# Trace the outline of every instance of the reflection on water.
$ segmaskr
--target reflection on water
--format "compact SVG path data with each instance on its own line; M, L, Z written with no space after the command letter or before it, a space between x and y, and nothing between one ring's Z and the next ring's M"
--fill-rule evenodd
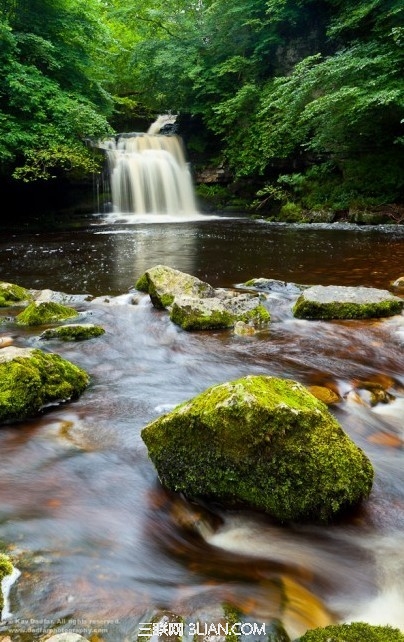
M367 229L355 226L350 230L326 226L288 226L271 224L240 218L204 219L186 223L160 223L107 225L104 218L92 217L82 230L72 230L67 233L21 234L0 239L0 279L18 281L28 287L53 289L74 293L79 289L94 295L121 294L129 289L143 272L150 267L162 263L192 274L219 287L225 287L256 277L264 277L311 284L324 284L365 285L386 288L402 273L404 262L404 226L387 226Z
M229 331L187 333L172 324L165 312L153 309L147 297L139 292L134 306L123 295L146 268L163 263L199 276L215 285L227 286L260 276L298 282L386 287L403 272L404 232L295 229L233 219L178 224L125 226L115 230L99 223L77 232L36 237L20 236L1 240L0 279L34 287L109 296L109 303L102 297L79 306L84 319L104 326L104 337L79 344L62 344L55 340L43 344L35 331L17 328L8 320L0 329L19 346L36 346L55 351L86 369L92 377L90 386L78 401L51 409L40 418L0 429L0 539L17 560L21 575L11 592L11 608L14 618L48 618L50 630L58 618L109 621L101 639L113 642L136 638L139 624L163 608L191 617L224 601L238 606L247 617L262 621L281 619L289 633L295 636L320 623L358 619L404 627L401 609L403 598L404 467L403 462L404 421L403 315L377 321L313 322L293 319L291 310L296 294L282 289L266 300L273 316L269 331L242 338ZM353 439L365 450L376 468L375 485L368 503L349 520L326 528L294 525L281 527L264 516L241 511L224 511L216 506L198 506L162 490L139 433L142 427L161 413L216 383L260 372L295 379L306 385L324 385L335 391L341 400L329 408ZM367 392L372 385L384 389L391 403L370 404Z

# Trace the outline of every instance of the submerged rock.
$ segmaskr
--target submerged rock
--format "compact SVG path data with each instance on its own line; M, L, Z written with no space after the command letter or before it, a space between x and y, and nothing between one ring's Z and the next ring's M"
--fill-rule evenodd
M55 302L47 301L45 302L33 302L22 312L16 316L16 320L17 324L22 325L34 326L54 323L78 316L78 312L74 309Z
M6 282L0 282L0 307L7 307L15 305L21 305L22 303L31 301L33 297L29 291L23 287L18 285Z
M53 328L49 328L40 334L40 338L46 340L56 338L65 341L79 341L86 340L103 335L105 331L102 327L94 324L69 324Z
M70 400L80 395L89 383L89 377L85 371L56 354L43 352L38 349L10 347L0 350L0 423L19 421L37 414L48 404Z
M268 324L270 317L268 310L262 305L261 298L255 293L240 292L233 290L217 289L193 276L181 272L168 267L159 265L145 272L136 283L136 288L148 293L154 306L160 309L168 308L171 320L185 330L199 330L229 328L233 328L238 320L248 323L253 327L260 328Z
M347 435L325 405L298 382L267 376L249 376L215 386L147 425L141 434L163 485L192 499L206 499L230 505L242 505L264 511L282 522L292 520L326 522L367 497L371 491L373 479L373 468L365 454Z
M380 289L364 287L326 286L317 285L304 290L293 307L293 313L296 318L317 319L346 319L387 317L400 313L404 305L404 300L392 295L389 291Z
M400 293L404 292L404 276L401 276L398 278L391 284L393 289L398 291Z
M308 387L309 392L318 399L325 403L327 405L329 405L340 402L341 400L340 396L336 392L329 388L325 386L312 385Z
M274 279L266 278L260 277L262 278L253 278L242 284L245 287L250 287L265 291L293 295L299 294L310 286L301 284Z

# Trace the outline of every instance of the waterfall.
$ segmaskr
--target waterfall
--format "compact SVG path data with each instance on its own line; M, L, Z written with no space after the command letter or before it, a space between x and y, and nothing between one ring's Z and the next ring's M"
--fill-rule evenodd
M158 134L163 125L172 124L176 117L160 117L151 125L147 133L125 134L104 142L99 146L106 150L109 170L113 211L134 214L165 214L173 216L184 216L195 215L197 211L191 175L186 161L182 139L176 134Z

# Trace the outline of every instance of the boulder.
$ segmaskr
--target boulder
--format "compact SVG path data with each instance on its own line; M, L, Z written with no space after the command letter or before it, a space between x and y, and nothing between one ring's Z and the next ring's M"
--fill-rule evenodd
M361 622L354 622L349 624L344 624L330 625L323 628L316 628L308 631L295 642L377 642L404 642L404 633L398 629L387 626L382 626L372 625Z
M33 297L30 292L26 289L18 285L6 282L0 282L0 307L7 307L15 305L20 305L25 302L31 301Z
M19 348L12 346L0 350L0 423L23 420L39 413L43 407L49 404L70 400L80 395L89 383L89 377L85 371L54 353L46 353L38 349L26 348Z
M40 338L46 340L55 338L64 341L80 341L89 339L100 336L105 333L105 330L100 326L93 324L70 324L47 329L41 333Z
M304 290L297 300L293 308L293 313L296 318L317 319L347 319L388 317L400 313L404 305L404 300L392 294L387 290L365 287L327 286L317 285Z
M16 316L16 321L18 325L36 326L54 323L78 316L78 312L74 309L55 302L47 301L34 301L22 312Z
M233 289L217 289L193 276L181 272L168 267L159 265L145 272L136 283L136 288L148 293L154 306L160 309L168 308L171 320L185 330L199 330L229 328L233 328L237 321L242 321L251 325L251 327L261 328L266 326L271 318L268 311L262 304L260 295L253 293L240 292Z
M199 298L214 297L214 288L210 285L193 276L163 265L157 265L144 273L136 282L135 288L141 291L148 293L155 308L164 309L172 305L176 296L187 296Z
M188 498L209 500L232 506L242 505L264 511L282 522L294 520L302 521L327 522L369 496L373 481L373 468L365 454L347 435L325 405L298 382L267 376L249 376L212 387L144 427L141 434L163 485L173 491L182 492Z
M251 329L265 327L271 318L269 313L256 296L243 293L235 295L230 291L228 296L220 296L199 299L194 297L180 296L175 299L170 311L170 319L185 330L198 330L228 328L233 328L239 320L250 325Z

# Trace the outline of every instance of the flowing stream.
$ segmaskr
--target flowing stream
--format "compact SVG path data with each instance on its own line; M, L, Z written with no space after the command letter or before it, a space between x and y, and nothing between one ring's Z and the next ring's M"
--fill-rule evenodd
M18 328L12 320L19 308L6 309L0 317L0 343L53 351L86 369L92 379L88 388L77 401L46 408L38 418L0 428L0 550L8 551L18 570L7 587L0 629L14 642L32 642L62 630L79 633L92 642L141 642L145 626L159 618L181 616L189 628L187 641L205 636L203 628L192 638L196 621L215 626L224 604L237 608L245 620L258 627L255 638L247 627L242 642L264 640L262 626L282 626L293 640L315 626L358 620L404 628L404 314L381 320L331 322L294 320L291 309L298 294L292 283L372 286L387 289L404 271L404 226L373 227L270 224L240 216L205 215L198 212L180 138L159 135L160 119L145 133L104 142L111 170L112 212L86 218L78 228L52 233L3 235L0 239L0 279L37 290L50 289L72 295L88 294L73 301L83 320L101 325L107 331L102 337L79 343L40 340L38 328ZM195 504L162 488L139 432L158 416L210 386L249 374L267 374L296 380L307 386L324 386L338 395L339 401L329 408L349 435L369 456L377 473L369 500L354 515L328 527L293 524L282 526L260 513ZM269 330L241 338L230 330L187 333L172 323L166 312L153 309L148 296L133 288L145 270L161 263L196 276L218 287L235 287L256 276L280 280L265 299L272 319ZM222 638L210 635L204 641L221 642Z
M404 432L404 315L378 321L312 322L293 319L291 310L296 294L281 284L266 300L272 315L270 330L251 337L237 337L231 330L187 333L171 323L166 312L153 309L148 296L132 290L138 276L160 262L197 276L216 286L230 287L256 276L310 284L365 285L385 288L404 271L404 227L375 228L277 225L235 217L202 217L189 221L165 222L112 223L107 217L93 216L80 229L39 235L17 234L0 240L0 279L37 289L49 288L71 294L88 293L94 300L78 304L83 320L103 325L106 335L83 343L43 342L36 328L16 328L9 315L0 326L0 337L9 336L17 346L35 346L54 351L89 371L92 383L79 400L47 409L40 418L0 428L0 541L16 561L21 574L12 587L3 629L29 631L33 641L50 630L80 631L89 637L99 627L99 640L117 642L136 640L141 625L164 609L194 619L201 610L210 615L222 601L238 607L253 622L281 621L292 638L319 624L360 619L373 623L388 623L404 630ZM216 383L258 373L287 377L308 385L324 385L336 391L342 400L329 408L352 438L368 454L377 472L371 497L359 512L344 522L327 527L300 525L280 526L264 516L244 511L198 506L162 489L139 433L142 427L165 411ZM369 403L371 386L386 393L390 403Z

